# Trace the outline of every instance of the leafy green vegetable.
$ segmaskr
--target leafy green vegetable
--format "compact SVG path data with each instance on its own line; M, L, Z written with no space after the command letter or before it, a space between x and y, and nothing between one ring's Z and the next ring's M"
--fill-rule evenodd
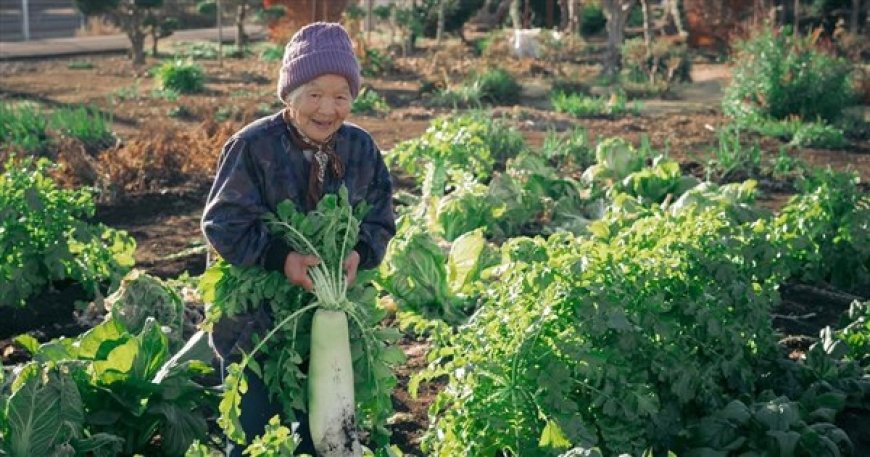
M4 170L0 178L0 258L0 306L21 306L30 297L54 282L69 279L79 283L95 297L105 291L104 287L115 285L134 262L135 241L125 233L102 225L86 222L96 211L91 194L88 190L67 190L59 188L49 174L52 164L48 160L19 159L12 158L4 164Z
M164 284L160 279L147 274L140 270L134 269L122 279L119 289L106 298L104 302L110 318L120 323L131 333L137 333L143 329L147 318L152 317L156 319L159 324L165 326L169 337L175 347L179 347L182 342L182 332L184 321L184 305L182 300L176 292Z

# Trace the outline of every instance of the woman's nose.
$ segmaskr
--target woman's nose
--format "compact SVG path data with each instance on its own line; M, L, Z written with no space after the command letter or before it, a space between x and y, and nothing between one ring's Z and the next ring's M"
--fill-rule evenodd
M318 106L318 111L321 113L334 113L336 105L334 100L330 98L326 97L321 100L321 102Z

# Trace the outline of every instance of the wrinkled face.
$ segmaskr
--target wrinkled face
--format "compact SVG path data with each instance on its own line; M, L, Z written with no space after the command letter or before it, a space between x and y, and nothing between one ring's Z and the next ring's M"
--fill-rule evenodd
M304 85L299 92L293 95L288 102L288 111L296 126L303 134L312 140L320 142L330 137L342 124L347 117L351 109L352 99L348 81L342 76L331 74L325 74Z

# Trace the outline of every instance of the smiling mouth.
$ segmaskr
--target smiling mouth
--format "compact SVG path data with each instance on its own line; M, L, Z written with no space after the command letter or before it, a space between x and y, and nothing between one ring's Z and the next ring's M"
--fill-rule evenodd
M321 128L327 128L331 126L332 124L332 122L320 121L316 120L312 120L312 123Z

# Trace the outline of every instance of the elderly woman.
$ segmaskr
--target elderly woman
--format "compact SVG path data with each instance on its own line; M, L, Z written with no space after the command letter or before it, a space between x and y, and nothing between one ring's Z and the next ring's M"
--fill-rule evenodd
M349 36L338 23L313 23L299 30L285 47L278 85L278 95L285 105L283 111L248 124L229 139L222 151L215 180L202 218L202 229L211 246L228 262L241 266L258 265L268 270L283 272L289 282L310 290L313 285L306 270L320 260L296 253L280 238L271 235L262 221L263 214L275 211L278 203L290 198L301 212L313 209L324 194L337 192L341 185L346 186L353 204L366 200L371 208L361 224L358 243L343 265L351 282L358 268L375 268L383 258L388 241L395 233L391 178L376 143L366 131L345 121L360 87L360 71ZM250 351L254 334L264 335L273 325L268 306L261 306L255 313L223 319L214 326L212 344L221 362L239 360L242 351ZM280 412L276 403L270 400L266 386L249 372L249 390L242 400L242 424L249 441L263 432L269 418ZM302 423L303 451L314 454L306 428ZM241 455L241 449L235 448L228 455Z

